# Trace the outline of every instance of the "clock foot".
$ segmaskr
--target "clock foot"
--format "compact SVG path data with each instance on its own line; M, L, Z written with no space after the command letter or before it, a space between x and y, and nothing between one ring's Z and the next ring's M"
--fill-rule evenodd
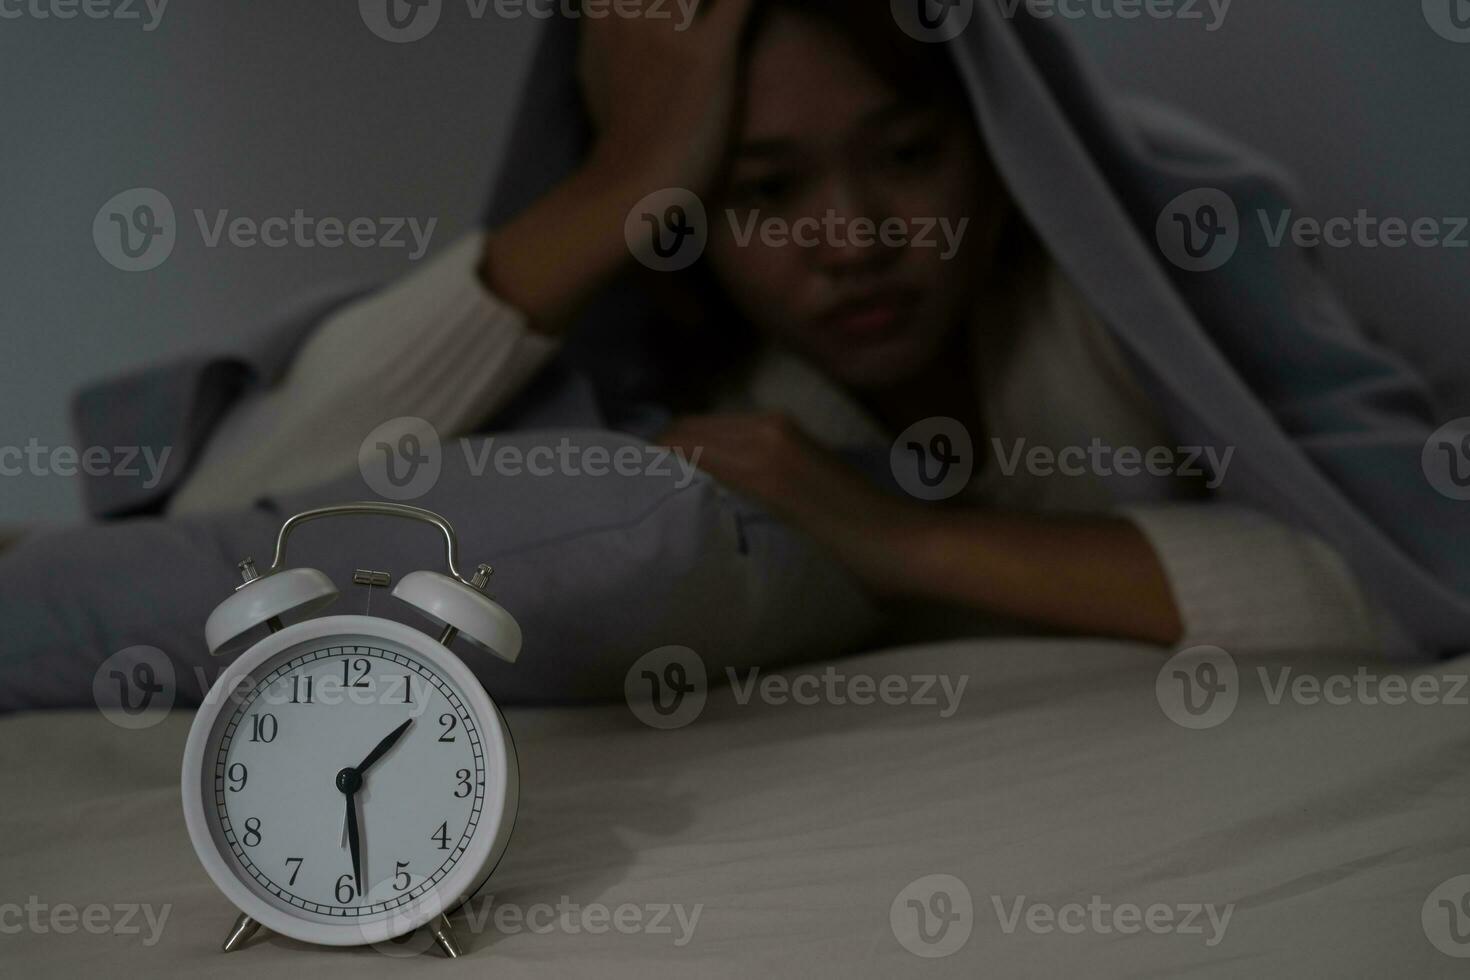
M223 951L227 953L238 950L253 937L260 927L259 923L242 913L236 921L222 947Z
M437 944L448 958L458 958L463 954L450 921L442 913L429 927Z

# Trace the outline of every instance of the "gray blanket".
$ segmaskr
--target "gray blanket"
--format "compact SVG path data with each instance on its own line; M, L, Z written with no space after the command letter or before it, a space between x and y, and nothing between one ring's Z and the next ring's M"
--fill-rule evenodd
M976 3L970 27L942 49L956 57L990 148L1018 203L1055 257L1107 323L1184 444L1237 449L1220 494L1321 534L1341 551L1375 596L1413 630L1425 654L1447 654L1470 645L1470 508L1431 486L1420 458L1437 423L1425 388L1397 357L1369 342L1292 241L1274 245L1248 215L1280 213L1289 200L1289 184L1268 162L1157 109L1111 100L1049 22L1031 19L1024 5L1010 18L990 3ZM194 357L90 389L77 400L76 421L86 444L171 446L175 449L163 481L153 488L114 477L92 481L88 491L92 513L106 516L155 510L179 482L215 422L240 393L273 381L324 305L279 322L249 349ZM573 77L574 26L560 20L547 23L488 217L491 222L518 210L577 164L587 133ZM1203 208L1223 201L1237 212L1233 258L1205 272L1186 255L1170 261L1157 229L1178 222L1199 235L1227 217ZM597 381L607 353L573 344L565 361L569 371ZM638 301L623 290L588 319L638 319ZM604 404L568 418L575 425L609 425ZM557 385L545 385L531 400L565 396ZM592 329L588 336L630 336Z

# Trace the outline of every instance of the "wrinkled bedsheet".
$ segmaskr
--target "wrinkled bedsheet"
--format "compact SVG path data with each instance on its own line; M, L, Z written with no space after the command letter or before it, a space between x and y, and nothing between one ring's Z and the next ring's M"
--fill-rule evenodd
M1470 938L1470 876L1470 713L1463 684L1470 658L1428 668L1404 705L1386 670L1316 660L1309 666L1239 662L1235 709L1194 729L1172 722L1163 708L1178 677L1159 652L1129 645L1047 640L985 640L897 650L796 668L711 690L702 713L686 727L664 731L642 724L627 705L508 711L523 771L521 812L508 856L480 896L453 917L467 955L451 963L417 939L388 950L314 948L266 933L228 956L218 948L235 915L194 858L179 809L178 768L191 713L177 710L145 730L122 730L96 712L27 713L0 719L0 976L41 977L437 977L1019 977L1454 976L1469 968ZM1325 679L1331 702L1312 692Z

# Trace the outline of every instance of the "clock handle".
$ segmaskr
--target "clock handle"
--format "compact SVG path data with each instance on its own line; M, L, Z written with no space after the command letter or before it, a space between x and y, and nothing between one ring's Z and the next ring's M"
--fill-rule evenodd
M287 519L279 531L273 560L267 574L279 571L284 565L287 542L291 532L300 525L320 518L343 516L386 516L417 520L436 526L443 534L446 545L446 561L449 572L454 578L467 585L471 584L470 580L463 577L458 569L458 543L454 530L447 520L439 514L418 507L388 502L361 501L306 511Z

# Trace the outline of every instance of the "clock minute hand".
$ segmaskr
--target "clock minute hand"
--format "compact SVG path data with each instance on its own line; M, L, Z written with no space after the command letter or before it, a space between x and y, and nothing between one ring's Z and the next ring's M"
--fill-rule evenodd
M347 832L355 882L358 896L363 895L359 831L356 810L355 794L350 792L345 794L346 804L346 816Z
M359 777L363 776L368 768L378 761L400 738L411 724L413 719L409 718L381 740L361 763L355 768Z

